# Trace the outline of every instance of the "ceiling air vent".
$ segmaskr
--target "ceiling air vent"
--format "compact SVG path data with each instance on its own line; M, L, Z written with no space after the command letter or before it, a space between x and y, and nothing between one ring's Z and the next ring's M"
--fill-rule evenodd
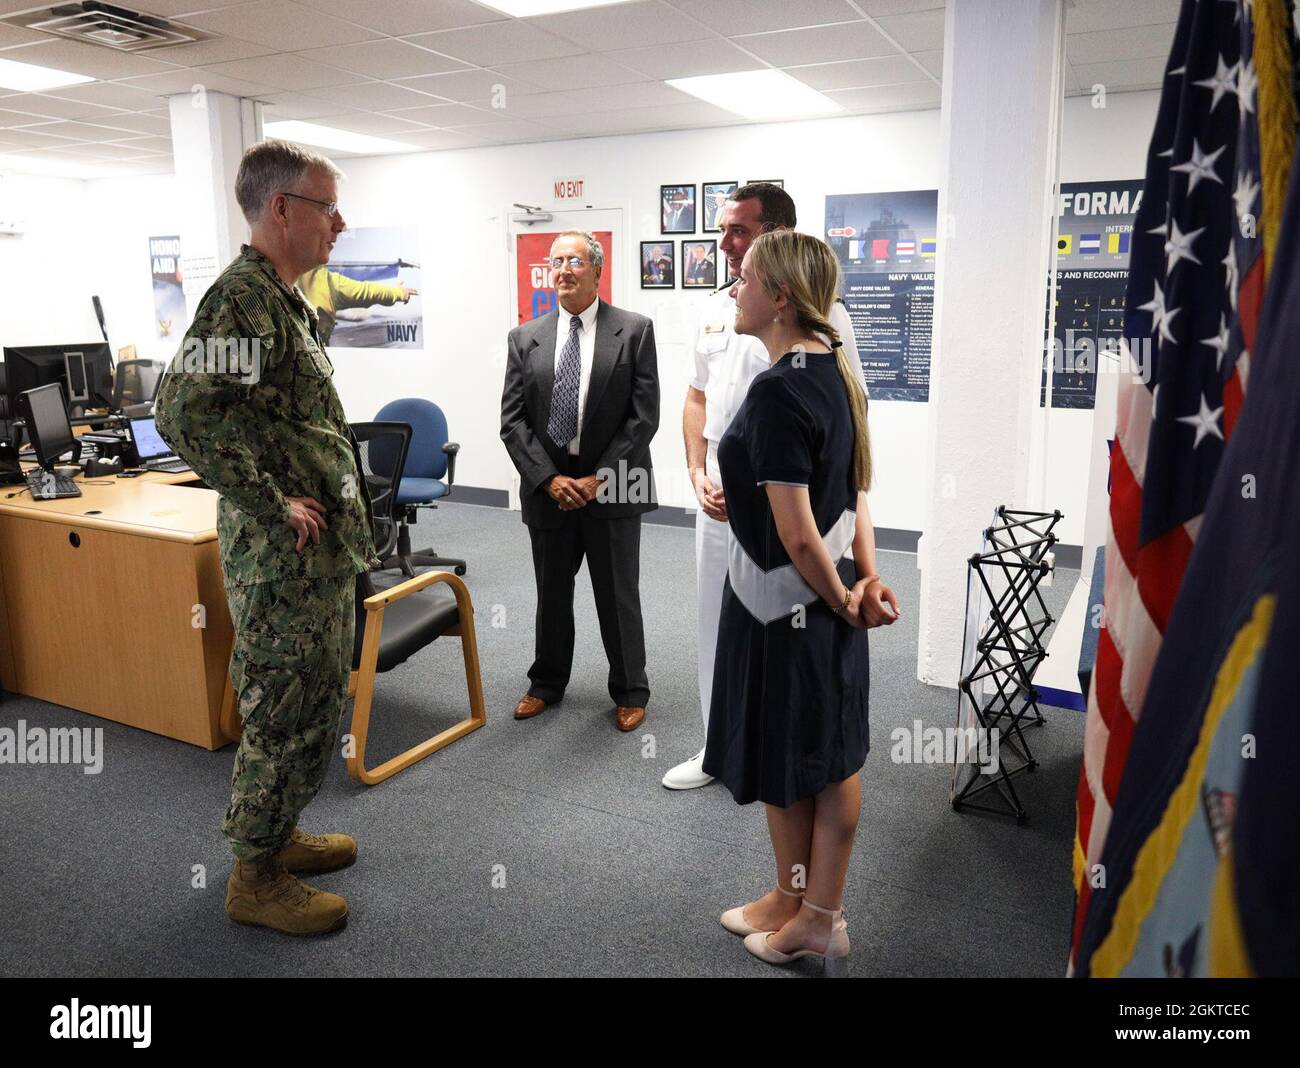
M92 0L33 9L1 18L0 23L55 35L124 52L141 52L156 48L185 44L210 39L213 35L160 17Z

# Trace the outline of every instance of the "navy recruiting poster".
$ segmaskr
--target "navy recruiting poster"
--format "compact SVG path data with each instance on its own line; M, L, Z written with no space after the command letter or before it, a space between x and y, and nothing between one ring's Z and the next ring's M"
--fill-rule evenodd
M423 348L423 321L420 288L419 236L416 228L361 227L340 232L328 264L306 275L298 283L305 296L317 309L324 330L333 324L327 342L330 347L417 349Z
M158 338L179 337L185 333L188 323L180 256L180 239L178 235L152 237L148 239L150 252L156 329Z
M1096 389L1096 372L1099 360L1115 358L1123 335L1125 295L1134 218L1141 199L1142 180L1061 184L1058 203L1058 236L1054 259L1056 275L1054 322L1045 345L1041 403L1046 405L1048 373L1052 383L1052 408L1093 409ZM1052 299L1049 278L1048 301Z
M937 189L894 192L832 195L825 199L826 240L837 255L844 278L843 298L851 319L865 378L872 400L928 401L937 241Z

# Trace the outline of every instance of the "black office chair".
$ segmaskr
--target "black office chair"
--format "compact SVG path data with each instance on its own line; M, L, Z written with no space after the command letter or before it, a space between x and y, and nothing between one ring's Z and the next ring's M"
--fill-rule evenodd
M163 364L147 359L128 359L117 362L114 381L113 410L137 418L149 415L165 368Z
M347 762L348 774L367 785L376 784L484 725L486 718L471 598L464 581L447 571L430 571L387 589L378 589L370 572L357 575L355 646L349 694L355 697L351 729L355 744ZM391 670L442 636L460 636L471 716L370 770L365 767L365 753L376 674ZM360 448L362 472L371 494L377 556L387 560L398 543L405 507L397 501L412 432L405 422L370 422L351 425Z

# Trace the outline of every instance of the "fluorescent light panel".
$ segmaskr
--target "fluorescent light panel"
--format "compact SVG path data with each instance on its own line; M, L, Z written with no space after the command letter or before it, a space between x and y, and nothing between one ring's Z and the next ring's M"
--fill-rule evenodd
M844 110L841 105L782 71L771 69L761 69L752 71L666 80L667 84L716 106L750 119L771 120L836 113Z
M94 81L94 78L57 69L0 58L0 87L20 92L39 91Z
M264 124L264 133L268 136L314 146L344 151L363 153L382 153L402 151L415 151L417 146L368 135L295 120L287 120Z
M477 0L481 5L515 17L530 17L607 6L629 2L629 0Z

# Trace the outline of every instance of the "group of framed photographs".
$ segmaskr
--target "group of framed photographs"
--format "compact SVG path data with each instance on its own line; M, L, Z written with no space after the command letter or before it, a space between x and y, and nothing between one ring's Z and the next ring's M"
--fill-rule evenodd
M725 258L721 258L725 277L719 278L719 253L717 239L690 239L680 240L680 258L674 240L653 240L640 242L641 289L674 289L680 262L682 289L713 289L732 280ZM737 181L701 183L698 202L696 184L666 184L660 186L661 230L663 234L695 234L698 220L701 233L721 233L720 219L723 206L740 185ZM783 187L783 179L754 179L777 185Z
M668 240L640 241L641 289L675 289L679 261L681 265L681 289L716 289L722 282L719 277L719 256L717 239L684 239L679 242ZM680 243L680 258L676 249Z

